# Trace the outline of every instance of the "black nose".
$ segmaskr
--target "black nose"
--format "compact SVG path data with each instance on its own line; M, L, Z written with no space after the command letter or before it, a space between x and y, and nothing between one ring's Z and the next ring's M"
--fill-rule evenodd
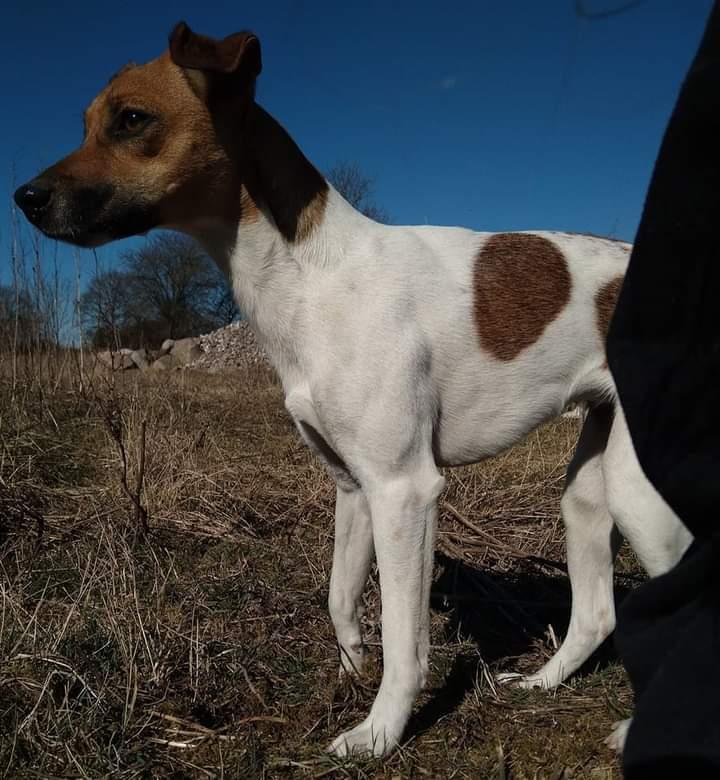
M15 202L26 214L39 212L46 208L50 201L52 196L52 190L47 186L39 182L30 182L17 189L14 195Z

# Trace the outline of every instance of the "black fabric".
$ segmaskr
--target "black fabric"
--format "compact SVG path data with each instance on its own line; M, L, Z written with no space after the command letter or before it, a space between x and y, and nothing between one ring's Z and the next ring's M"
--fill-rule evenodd
M635 715L625 747L624 766L627 780L650 778L720 778L720 5L716 1L697 55L684 83L661 146L629 267L608 338L608 355L637 455L648 478L697 538L677 568L631 592L619 611L616 642L637 696Z
M718 683L720 638L719 632L718 575L720 571L717 542L711 539L695 542L679 565L668 574L650 581L628 596L620 611L616 636L616 644L630 676L636 696L634 717L625 748L624 765L627 780L642 778L720 778L720 687ZM678 775L678 767L686 770Z

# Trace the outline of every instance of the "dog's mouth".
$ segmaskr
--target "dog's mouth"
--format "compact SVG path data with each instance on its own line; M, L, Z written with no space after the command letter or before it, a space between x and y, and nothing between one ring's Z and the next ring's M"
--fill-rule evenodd
M122 195L114 185L108 184L83 185L69 180L51 181L38 178L20 187L15 193L15 201L30 222L48 237L74 245L87 248L96 247L115 240L147 232L154 226L151 209L145 204Z

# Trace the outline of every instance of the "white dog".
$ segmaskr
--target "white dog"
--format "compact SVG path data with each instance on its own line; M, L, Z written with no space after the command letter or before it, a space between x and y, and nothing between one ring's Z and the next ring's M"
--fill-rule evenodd
M438 467L472 463L506 449L575 400L590 407L562 500L573 601L568 634L554 658L520 685L554 687L576 670L614 629L613 560L622 534L651 575L669 570L690 542L687 532L644 477L635 457L604 354L606 331L628 259L628 244L590 236L551 232L487 234L459 228L383 226L363 217L329 186L276 121L254 102L254 85L261 68L259 42L251 33L240 33L219 41L197 35L181 22L172 33L169 51L144 66L129 66L115 76L86 111L83 146L15 193L28 218L47 234L85 247L159 227L173 227L198 238L230 278L238 303L281 376L288 409L304 439L323 460L337 484L335 547L329 601L344 670L354 674L362 669L364 652L357 606L375 556L381 583L384 671L379 691L367 719L335 740L330 749L340 756L355 751L382 755L398 744L428 669L430 595L438 498L445 484Z

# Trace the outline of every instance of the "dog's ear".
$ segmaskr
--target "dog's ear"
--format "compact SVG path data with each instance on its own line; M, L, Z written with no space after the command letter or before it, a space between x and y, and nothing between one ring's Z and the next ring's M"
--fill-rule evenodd
M260 43L257 37L251 32L239 32L219 40L193 32L187 24L181 21L173 29L169 38L169 51L171 60L186 71L194 87L205 92L207 88L207 83L213 80L227 83L231 81L234 85L253 88L255 80L262 70Z

